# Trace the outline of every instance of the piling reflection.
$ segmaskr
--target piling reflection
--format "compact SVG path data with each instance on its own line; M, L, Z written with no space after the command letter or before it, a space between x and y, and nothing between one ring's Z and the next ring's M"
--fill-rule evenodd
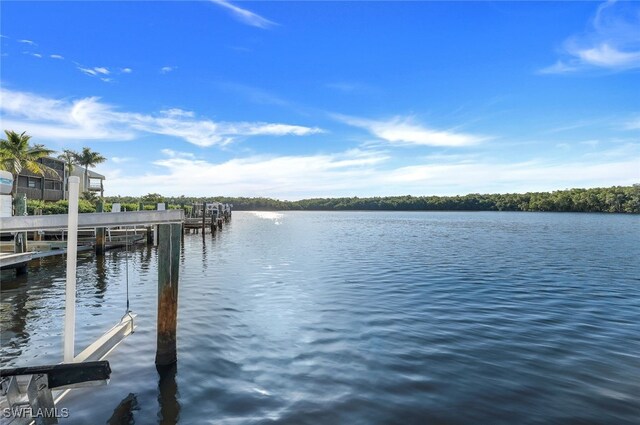
M95 283L96 291L96 299L102 300L106 291L107 287L106 257L103 255L96 255L95 259L96 269L96 279Z
M138 400L135 394L131 393L121 401L115 409L111 417L107 420L107 425L131 425L135 424L134 414L133 414L135 410L139 410Z
M206 271L208 268L207 252L206 239L205 232L203 232L202 237L202 261L203 271Z
M159 408L158 417L160 425L174 425L178 423L180 411L180 405L177 398L178 392L176 380L177 368L177 363L164 366L158 365L156 366L159 376L159 381L158 386L159 392L158 396Z

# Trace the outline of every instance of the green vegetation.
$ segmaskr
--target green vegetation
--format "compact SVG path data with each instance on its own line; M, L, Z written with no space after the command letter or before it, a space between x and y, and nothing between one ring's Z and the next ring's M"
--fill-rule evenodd
M31 145L29 141L31 137L24 132L20 134L13 131L5 130L6 139L0 139L0 169L8 171L13 175L13 186L11 194L15 197L17 190L18 175L25 169L33 173L43 175L46 173L55 174L55 171L37 161L41 158L51 155L54 151L46 148L42 145Z
M224 197L201 198L191 197L165 197L164 202L169 202L170 208L189 207L193 202L214 201L233 204L235 210L400 210L423 211L545 211L570 212L640 213L640 183L632 186L616 186L607 188L573 189L550 192L533 192L521 194L470 194L462 196L402 196L361 198L357 197L345 198L320 198L295 201L284 201L268 198ZM106 197L107 202L119 202L124 205L132 204L137 206L138 202L163 202L159 194L151 194L141 197Z

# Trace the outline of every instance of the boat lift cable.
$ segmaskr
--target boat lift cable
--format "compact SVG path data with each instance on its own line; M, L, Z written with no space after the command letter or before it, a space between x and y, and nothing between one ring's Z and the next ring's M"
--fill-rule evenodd
M125 266L126 272L125 270L126 293L126 310L121 320L123 320L128 316L132 323L132 334L134 329L133 322L133 316L130 309L129 286L129 247L128 230L128 226L125 229Z

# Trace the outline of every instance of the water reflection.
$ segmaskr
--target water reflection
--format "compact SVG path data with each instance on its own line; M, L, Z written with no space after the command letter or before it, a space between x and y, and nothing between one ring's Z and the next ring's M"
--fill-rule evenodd
M203 232L202 237L202 261L203 271L205 271L208 269L207 252L206 239L205 232Z
M159 406L158 418L161 425L174 425L178 423L180 411L180 405L177 398L178 396L178 392L176 380L177 364L174 364L166 366L156 366L159 376L158 388L159 390L158 398Z
M25 346L29 342L30 336L27 330L27 320L29 309L27 306L29 302L29 297L27 289L23 282L21 287L16 288L14 285L21 285L23 278L26 279L26 275L22 276L18 276L14 281L9 284L3 282L1 291L6 295L2 298L10 298L10 304L3 305L1 319L2 326L0 329L0 345L4 346L6 351L12 350L11 357L19 356L22 352L21 347ZM15 296L11 297L6 297L7 291L11 289L15 289ZM2 364L6 360L3 355ZM10 309L7 315L7 309ZM9 327L5 327L8 323Z
M103 255L98 255L95 257L96 271L96 275L97 277L95 281L96 291L96 298L100 301L104 299L104 295L106 291L107 287L106 257Z

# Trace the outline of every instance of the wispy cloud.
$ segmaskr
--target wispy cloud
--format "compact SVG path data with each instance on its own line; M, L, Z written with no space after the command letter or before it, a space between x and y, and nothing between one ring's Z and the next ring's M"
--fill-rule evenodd
M561 56L556 63L539 71L544 74L565 74L590 69L603 69L620 71L640 68L640 7L637 3L625 1L620 2L608 1L599 6L586 32L571 37L564 42L561 51Z
M122 68L120 69L121 73L132 73L132 69L127 67L126 68Z
M229 11L234 18L247 25L264 29L268 29L278 24L263 17L249 10L241 8L224 0L210 0L211 2L224 8Z
M37 44L31 40L25 39L19 39L21 40L16 40L20 43L26 44L34 46L37 46Z
M133 158L131 157L121 157L115 156L111 158L111 162L112 161L117 164L128 162L133 160Z
M160 69L160 73L165 74L173 71L178 67L167 66L165 66Z
M416 145L450 147L458 147L474 145L488 139L489 137L445 130L438 130L416 123L412 117L396 117L386 120L373 120L353 117L342 115L334 115L335 118L349 125L362 128L378 138L394 144L407 145Z
M29 52L25 51L21 52L26 55L32 56L38 58L42 58L42 55L38 53Z
M3 128L17 129L28 128L31 134L47 140L63 138L71 139L129 140L143 133L159 134L180 138L190 143L203 147L218 145L225 145L243 138L255 136L303 136L322 132L321 128L279 123L255 122L216 122L206 119L197 119L193 113L176 109L171 109L155 114L146 114L119 111L111 105L101 102L99 98L93 97L74 100L48 98L29 93L0 89L3 101L0 107Z
M581 160L560 164L538 159L513 163L499 162L494 160L442 158L426 163L393 168L388 153L376 151L351 150L328 154L251 156L220 162L207 161L188 152L178 152L166 149L161 152L166 157L153 162L162 170L139 176L120 175L115 179L110 178L109 194L122 194L141 195L150 187L162 188L162 193L168 195L202 195L210 192L209 182L215 179L217 191L234 196L266 196L284 199L299 199L303 197L401 195L409 193L414 195L507 192L543 191L574 187L593 187L636 183L638 161L616 156L597 162ZM132 187L130 183L133 179L141 184Z
M167 157L153 162L162 169L160 173L134 177L141 184L134 187L124 182L130 176L122 176L116 179L110 179L109 193L130 193L138 187L162 187L163 193L170 194L198 194L210 192L210 184L205 182L216 181L216 189L224 193L247 196L276 196L286 198L299 198L309 194L318 196L343 193L367 187L376 176L376 166L385 162L389 158L384 153L354 150L331 154L250 156L217 163L198 158L191 153L166 149L161 152Z
M64 57L60 55L56 54L51 54L49 57L53 59L62 60L64 59Z
M83 73L89 76L95 77L99 77L103 80L107 80L111 81L109 79L105 79L103 76L111 74L108 68L104 67L95 67L91 68L87 67L79 66L76 68Z

